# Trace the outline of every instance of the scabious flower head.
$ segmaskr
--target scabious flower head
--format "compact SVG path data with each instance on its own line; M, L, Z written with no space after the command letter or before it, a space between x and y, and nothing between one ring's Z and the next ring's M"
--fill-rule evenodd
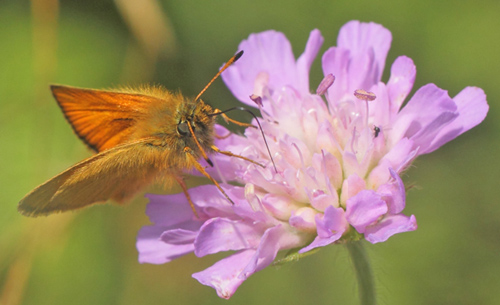
M200 217L194 216L183 194L165 196L150 195L147 213L154 225L143 227L139 233L137 245L141 262L160 264L192 252L199 257L223 251L232 251L228 256L207 269L193 275L200 283L214 287L220 297L229 298L247 277L273 263L280 250L295 249L302 253L331 244L363 238L372 243L384 242L394 234L416 230L416 217L404 215L405 187L400 176L417 156L431 152L481 122L488 111L485 94L480 88L467 87L453 98L433 83L423 86L402 106L413 86L416 70L411 58L399 56L392 65L388 83L380 82L391 41L391 33L379 24L351 21L341 28L336 47L329 48L321 57L325 79L312 90L309 86L309 69L324 40L318 30L312 31L302 55L296 61L288 41L282 33L269 31L251 35L238 46L246 54L224 73L222 78L235 97L242 102L259 108L262 115L261 121L277 170L272 166L260 131L249 127L243 136L232 134L219 125L216 129L219 135L226 137L215 142L219 148L253 159L268 166L261 168L240 159L217 154L212 157L217 165L211 173L232 184L223 187L235 204L229 204L214 185L205 185L189 190Z

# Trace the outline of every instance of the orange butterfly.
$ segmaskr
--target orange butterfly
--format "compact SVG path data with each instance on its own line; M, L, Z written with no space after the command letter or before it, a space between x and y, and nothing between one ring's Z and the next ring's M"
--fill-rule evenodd
M78 163L34 189L21 200L18 207L19 212L27 216L37 216L77 209L99 202L104 202L110 199L122 203L154 181L161 181L168 185L175 180L180 184L195 214L196 210L191 200L182 176L183 170L195 168L211 180L231 203L232 202L214 178L209 175L197 160L202 157L212 166L206 152L216 152L246 160L255 164L261 165L242 156L219 150L214 144L214 115L221 114L226 120L244 126L253 126L230 119L218 109L214 109L198 98L222 72L242 55L242 51L231 58L194 100L187 99L179 93L172 93L159 87L145 87L138 90L125 90L121 92L86 89L55 85L50 88L66 118L78 136L97 154Z

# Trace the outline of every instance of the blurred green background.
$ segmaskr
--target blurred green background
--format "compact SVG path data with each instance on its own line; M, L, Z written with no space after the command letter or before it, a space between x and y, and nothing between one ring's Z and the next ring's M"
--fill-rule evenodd
M283 31L292 43L296 56L301 54L311 29L319 28L326 39L321 52L335 43L338 31L343 24L352 19L381 23L393 33L393 43L387 62L389 66L398 55L406 55L414 59L418 71L415 89L430 82L448 90L452 97L467 85L479 86L487 92L490 111L484 123L430 155L419 158L405 178L406 183L416 185L408 193L406 214L416 214L419 226L418 231L394 236L388 242L367 246L374 267L380 304L500 304L500 208L497 193L500 180L500 136L498 72L500 68L500 2L496 1L297 1L270 1L94 0L86 1L64 0L1 0L0 8L0 304L225 304L213 290L198 283L190 275L213 264L220 256L200 258L190 255L161 266L138 264L135 246L136 232L149 221L144 215L145 201L142 197L124 208L108 205L38 219L24 218L16 212L17 202L34 187L90 154L69 128L49 92L49 84L57 83L81 87L100 88L143 83L157 83L192 96L196 95L218 69L237 49L239 42L251 33L271 29ZM343 246L331 246L294 264L264 269L247 280L229 302L233 304L358 304L354 272ZM203 97L207 102L222 109L238 103L219 79ZM318 59L312 69L311 88L315 88L322 76Z

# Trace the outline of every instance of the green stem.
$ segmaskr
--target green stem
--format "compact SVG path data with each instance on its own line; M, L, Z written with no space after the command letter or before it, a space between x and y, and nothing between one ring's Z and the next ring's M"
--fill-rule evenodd
M358 283L359 288L360 300L360 305L375 305L376 303L374 283L372 271L369 263L367 254L363 246L362 241L346 242L346 246L349 252L352 262L354 266Z

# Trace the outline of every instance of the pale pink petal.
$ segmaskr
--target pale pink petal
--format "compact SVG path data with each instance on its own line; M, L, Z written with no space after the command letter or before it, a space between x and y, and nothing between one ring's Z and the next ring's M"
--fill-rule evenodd
M206 171L211 175L218 180L232 181L237 179L239 173L244 170L250 165L249 162L220 154L215 153L209 156L212 160L214 164L214 167L206 166ZM215 144L220 150L229 151L235 154L241 155L257 161L257 152L256 150L245 145L245 142L242 136L231 132L221 125L216 124L215 126L216 134L220 136L224 136L224 139L215 139ZM189 174L199 176L203 176L199 171L194 170ZM220 178L222 174L224 178ZM205 160L199 160L202 162Z
M304 253L313 249L319 247L325 246L332 243L336 241L340 238L347 228L348 224L344 216L344 210L341 208L337 208L330 206L325 210L324 215L320 214L316 214L317 234L318 234L314 241L306 247L299 250L299 253Z
M298 253L302 254L312 250L316 248L327 246L331 244L340 239L342 233L337 233L339 234L335 234L328 237L323 238L319 236L316 236L314 240L307 246L299 250Z
M291 46L284 34L272 30L251 35L239 45L239 49L245 52L242 57L222 74L222 78L233 95L242 102L251 106L256 104L248 97L253 94L260 96L265 97L262 91L264 87L268 87L273 90L279 90L284 86L297 87L298 81L295 58L293 54ZM264 82L258 85L255 80ZM266 105L264 99L264 109L267 109Z
M413 141L404 138L383 158L379 162L379 163L369 174L367 186L372 189L376 189L383 184L389 181L391 176L389 169L393 168L395 172L400 173L408 167L418 154L418 148L414 150L413 145L414 147Z
M285 231L282 225L278 225L267 230L265 232L262 236L259 246L257 250L247 265L240 274L239 277L241 279L246 279L254 273L261 270L271 264L275 258L279 250L285 248L285 246L290 246L285 239L289 236L293 239L297 238Z
M309 74L310 68L319 51L325 39L321 36L320 30L314 29L316 30L311 31L309 38L306 45L304 53L297 59L297 68L298 82L299 90L304 93L309 93Z
M173 244L165 243L162 239L162 235L167 231L172 230L197 230L202 223L194 217L194 215L185 198L184 194L168 195L155 195L147 194L146 196L151 200L146 209L146 212L150 219L156 225L152 226L146 226L141 229L138 234L136 246L139 252L139 262L157 264L168 262L178 257L193 251L195 247L191 244Z
M231 297L239 286L250 276L254 273L261 270L269 265L274 259L278 251L283 248L292 248L304 242L301 239L294 235L285 231L281 225L271 228L265 231L261 238L260 244L256 250L252 249L244 250L218 261L217 263L201 272L193 274L193 277L201 283L212 287L216 290L219 297L227 299Z
M319 124L317 137L316 140L316 147L320 148L322 151L327 153L331 155L328 151L334 151L336 148L336 140L333 135L334 128L331 123L326 120ZM337 178L336 181L340 180L341 182L341 178Z
M339 162L337 158L328 151L322 150L321 154L317 153L313 155L312 162L313 167L319 171L321 171L324 173L325 177L325 185L332 187L329 190L333 193L342 186L342 167Z
M349 176L344 180L342 188L341 197L341 202L345 203L347 199L348 199L354 196L366 188L366 182L356 174L354 174Z
M239 276L248 263L248 262L255 254L256 250L252 249L248 249L239 252L222 259L210 267L200 272L192 274L192 277L198 280L201 284L209 286L215 289L219 297L226 299L228 299L235 293L237 289L245 280L245 278L240 278Z
M317 230L318 236L323 238L330 237L333 235L342 234L346 229L348 225L345 216L345 211L341 208L336 208L330 205L325 211L323 215L319 214L317 215L323 216L316 219L317 223Z
M364 233L366 227L374 223L378 218L387 213L387 206L379 194L372 190L363 190L355 196L348 199L347 202L345 215L348 222L360 233Z
M387 29L380 25L375 23L361 23L358 21L351 21L341 28L337 41L337 47L349 50L350 54L350 61L349 66L351 81L349 89L363 89L367 90L380 81L384 70L386 57L391 45L392 37L391 33Z
M150 221L159 226L172 227L190 220L196 221L192 210L187 202L185 195L182 193L171 195L162 195L146 194L145 197L149 198L149 203L146 208L146 215L149 217Z
M413 215L409 217L401 214L391 215L385 217L381 221L374 225L366 228L364 235L366 240L374 244L380 242L384 242L390 237L395 234L404 232L413 231L417 229L417 225L415 216Z
M463 127L463 132L468 130L474 127L484 120L489 109L486 99L486 95L482 89L477 87L466 87L458 94L453 98L458 107L457 111L461 114L456 121L452 122ZM455 128L452 126L446 128L453 129Z
M388 168L389 171L394 181L382 185L377 189L377 193L379 193L388 206L388 210L390 214L397 214L402 212L405 207L406 196L405 191L405 187L403 182L397 173L391 168Z
M222 251L237 250L248 248L255 248L259 243L261 237L266 228L261 224L257 223L255 224L249 221L237 220L233 220L222 218L213 218L206 221L200 229L198 235L194 241L195 251L195 255L200 257Z
M357 157L357 153L349 150L344 150L343 155L342 153L344 175L345 175L349 176L354 174L360 176L364 176L364 169L360 163Z
M331 195L325 194L320 194L312 197L310 201L312 207L319 211L325 211L329 206L338 207L339 207L339 200L337 192L335 192Z
M443 90L433 84L429 84L419 89L405 107L399 112L391 130L391 136L393 142L406 137L414 141L414 146L420 148L419 153L422 153L430 146L431 142L440 130L458 116L456 103L448 96L447 91Z
M165 230L165 232L161 234L160 238L163 242L174 245L178 245L191 244L193 243L198 233L198 231L189 230L183 229L175 229L171 230Z
M307 207L303 207L293 212L289 219L289 225L299 230L307 232L315 232L316 230L315 215L317 215L317 212L311 208Z
M435 150L463 133L474 127L483 121L488 111L489 107L486 101L486 95L482 89L475 87L467 87L460 92L453 100L457 105L458 107L457 111L459 114L457 118L449 124L442 128L432 141L432 145L422 152L422 154L431 152Z
M328 102L331 108L335 107L342 99L346 92L350 92L348 68L349 58L350 54L348 50L337 47L331 47L322 55L322 65L324 76L331 74L335 77L335 82L331 85L327 91L328 93Z
M250 183L247 183L244 188L240 187L236 187L234 188L241 192L242 200L235 201L235 205L233 207L233 216L237 216L242 219L247 219L252 221L256 223L261 222L266 224L269 226L273 226L280 222L270 215L266 213L260 197L256 194L254 185Z
M388 163L390 167L396 169L396 172L399 172L406 168L408 164L408 156L411 156L414 150L415 144L412 140L407 138L404 138L397 142L395 146L391 148L381 160Z
M228 201L217 187L211 184L194 187L190 189L189 193L193 201L196 202L197 209L200 217L214 217L215 215L219 216L222 214L227 213L232 214L234 209L232 204ZM244 192L242 187L227 185L221 185L222 188L231 199L235 205L242 204L246 201L244 197ZM189 206L186 199L186 205Z
M297 205L291 197L275 194L271 194L267 193L262 199L262 203L268 213L272 214L275 218L286 221L289 219L292 214L292 212L300 207L300 205Z
M370 90L376 97L375 101L370 102L369 107L370 118L372 118L374 125L376 125L383 131L384 128L391 125L393 117L396 113L392 114L389 110L392 106L391 101L388 94L389 94L386 84L380 82L370 88ZM384 132L381 133L384 134Z
M391 75L389 80L387 84L387 88L389 92L389 97L391 105L390 109L390 113L394 115L398 112L411 90L413 86L415 80L416 74L416 67L411 59L405 56L401 56L396 59L391 68Z
M186 244L178 245L168 244L162 241L160 237L166 229L165 227L157 226L143 226L139 232L137 238L136 246L139 253L139 257L138 259L140 263L161 264L169 262L194 250L194 244Z

